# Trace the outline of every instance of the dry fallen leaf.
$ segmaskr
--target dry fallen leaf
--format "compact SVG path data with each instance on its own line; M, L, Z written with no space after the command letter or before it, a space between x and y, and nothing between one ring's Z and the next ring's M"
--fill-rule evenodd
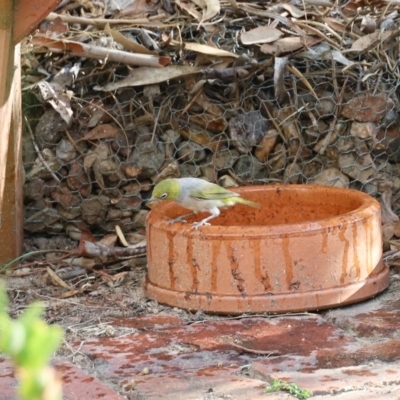
M310 47L316 45L321 40L316 38L310 37L300 38L302 37L288 37L284 38L281 38L270 44L264 44L260 46L260 50L265 54L281 54L290 52L294 52L304 47Z
M204 0L205 6L205 8L203 8L203 16L201 22L202 23L211 19L220 13L220 4L219 0Z
M55 83L49 83L46 81L42 81L37 84L41 92L43 99L51 104L53 108L57 111L66 123L69 124L73 115L73 112L71 108L70 101L68 96L59 84Z
M105 124L103 125L99 125L97 126L89 132L83 137L76 142L83 141L99 139L103 139L114 138L118 136L119 130L111 125Z
M394 106L394 102L387 94L382 92L377 94L373 94L369 92L362 92L356 96L355 96L348 101L348 103L343 106L342 113L343 116L350 119L354 119L360 122L376 122L381 120Z
M343 12L347 15L351 15L356 12L358 8L364 7L368 7L375 8L384 7L387 5L387 1L383 0L349 0L344 4L343 8Z
M347 59L340 51L333 49L326 43L322 43L318 45L296 54L295 57L298 58L304 58L312 60L334 60L344 65L348 66L353 64L353 62Z
M299 9L295 6L292 4L288 3L284 3L283 5L282 3L282 8L288 11L293 17L297 18L301 18L305 16L305 12Z
M57 17L52 21L45 21L41 23L39 28L40 32L46 34L46 32L50 32L61 35L61 34L65 34L68 30L68 28L67 24L63 23L61 18Z
M89 177L85 172L80 162L75 161L71 163L69 174L66 179L68 186L70 190L77 190L82 197L85 198L91 194L92 190L92 185L91 181Z
M117 236L119 239L121 243L124 247L129 247L129 243L127 242L125 237L119 225L116 225L115 228Z
M136 53L141 54L145 54L157 56L155 55L159 54L155 51L150 50L146 48L146 47L131 40L127 37L122 34L118 31L109 27L109 24L107 24L104 31L111 35L114 40L118 43L122 45L125 49L126 50Z
M340 20L330 17L326 17L322 19L324 20L323 21L336 32L345 32L346 30L345 25Z
M394 225L399 222L399 218L394 212L392 209L392 190L387 190L382 193L380 200L381 207L382 223L384 225L393 225L393 231L394 229Z
M394 226L394 235L399 238L400 238L400 221L397 221Z
M394 234L394 224L383 224L382 228L382 232L383 240L384 244L388 244L388 243L392 238Z
M364 16L361 22L360 28L362 32L369 34L375 32L375 31L377 27L377 22L375 19L368 16Z
M254 29L245 32L241 34L241 40L243 44L248 45L258 43L270 43L275 41L280 38L284 34L279 30L269 26L261 26Z
M120 16L124 16L128 16L126 15L133 16L140 15L144 13L149 10L149 6L146 1L147 0L133 0L135 1L130 0L128 5L122 4L118 6L121 10ZM111 5L113 2L115 8L115 0L114 1L110 1Z
M60 278L51 268L47 266L46 269L48 273L52 280L60 286L70 290L71 290L75 289L69 285Z
M201 14L197 11L195 7L180 0L175 0L175 4L180 8L185 11L190 15L196 19L196 20L200 21L202 17L201 18Z
M185 43L185 49L209 55L223 57L231 57L236 58L240 57L238 55L225 50L210 46L196 43Z
M382 31L378 31L364 36L354 41L350 49L346 51L360 52L369 50L375 46L379 44L384 42L387 38L391 36L392 32L391 31L387 31L381 32Z
M134 69L127 78L117 82L113 82L102 87L96 87L96 90L111 91L126 87L132 87L153 84L167 81L176 78L198 73L202 71L203 67L182 66L172 65L163 69L153 68L146 68L148 67Z

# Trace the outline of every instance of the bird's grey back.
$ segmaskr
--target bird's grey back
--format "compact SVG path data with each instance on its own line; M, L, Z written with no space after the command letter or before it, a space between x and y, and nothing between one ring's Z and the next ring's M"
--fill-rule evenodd
M200 189L200 190L210 184L210 183L202 179L187 177L183 178L179 178L179 180L182 186L181 187L181 194L180 198L183 198L188 195L190 190L193 189Z
M185 177L187 178L180 178L178 179L182 185L181 194L178 200L182 199L189 195L190 190L193 189L201 190L202 189L210 186L211 185L219 186L210 182L197 178ZM239 195L227 189L224 189L229 192L234 196L239 196Z

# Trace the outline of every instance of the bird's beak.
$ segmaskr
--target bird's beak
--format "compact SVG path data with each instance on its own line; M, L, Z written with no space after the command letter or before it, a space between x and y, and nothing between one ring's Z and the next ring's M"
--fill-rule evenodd
M150 208L151 209L161 202L162 201L156 198L152 197L146 202L146 207Z

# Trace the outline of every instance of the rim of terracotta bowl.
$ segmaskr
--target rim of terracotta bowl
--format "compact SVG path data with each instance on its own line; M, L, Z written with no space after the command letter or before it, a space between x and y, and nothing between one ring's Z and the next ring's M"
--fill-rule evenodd
M340 214L318 219L314 221L295 223L286 223L270 225L259 224L250 226L244 225L232 225L218 224L218 218L211 220L211 225L205 225L198 229L192 229L192 223L198 221L207 214L199 214L195 217L188 218L186 223L166 224L171 218L186 214L191 211L189 211L172 202L164 202L156 206L151 212L151 214L158 214L159 220L152 222L153 226L170 231L177 231L194 236L220 236L222 227L224 235L231 235L240 236L254 233L254 228L263 228L263 232L257 232L257 234L266 235L287 233L290 225L290 234L302 233L306 230L324 230L327 225L332 226L340 226L343 222L342 218L354 222L362 220L374 213L370 206L380 208L379 202L366 193L351 189L346 189L313 185L282 185L276 184L267 186L250 186L234 188L229 189L240 194L247 199L253 200L251 195L258 192L275 191L285 188L289 188L293 191L308 192L318 188L323 188L333 192L343 193L344 190L347 196L350 196L361 202L358 207L345 213ZM248 214L253 215L255 211L245 206L237 205L236 208L240 207L243 210ZM221 210L221 213L232 212L234 208ZM239 234L237 231L237 226L241 228ZM333 225L332 222L333 218L337 220ZM173 217L168 215L172 210Z
M266 186L249 186L232 189L247 199L261 203L261 211L240 205L221 212L221 216L210 221L213 225L200 227L198 230L192 229L192 222L198 221L207 214L200 214L184 223L167 224L168 220L189 212L174 203L166 202L155 207L149 214L147 219L148 255L148 272L145 284L145 292L148 297L169 305L194 310L200 309L210 312L233 314L247 312L281 312L314 310L340 306L360 301L373 296L386 288L389 282L389 270L382 260L382 248L379 203L369 195L355 190L313 185L270 185ZM261 241L264 247L275 246L277 240L315 240L320 243L319 235L326 235L325 242L335 239L336 253L341 241L349 248L357 246L356 229L361 235L360 239L373 235L375 240L363 245L363 249L374 254L373 265L359 266L363 279L346 280L345 284L335 284L334 279L326 287L316 288L308 283L309 290L291 290L286 287L280 292L276 290L261 292L258 288L255 292L245 291L240 293L218 292L214 287L209 290L198 290L199 285L173 285L173 269L177 268L176 275L180 281L185 281L187 275L193 274L193 281L210 278L206 265L208 256L211 262L211 254L205 254L205 259L201 261L202 268L197 271L188 257L186 272L184 263L174 267L172 254L177 251L183 254L193 253L193 248L203 248L204 241L236 241L240 246L243 241ZM317 213L315 218L308 221L302 221L301 213L291 214L290 206L285 205L287 215L285 221L279 221L279 205L274 206L275 217L278 223L268 225L268 217L265 225L256 222L258 213L264 213L269 201L292 196L305 196L313 195L314 208L306 212ZM343 204L331 204L336 208L334 212L321 212L323 205L318 207L318 193L351 203L344 211ZM314 271L314 278L306 275L298 280L305 286L305 282L320 279ZM294 254L302 251L301 246L287 259L302 259L300 255ZM224 267L226 271L226 280L232 280L232 268ZM327 264L336 255L328 255L320 259ZM250 287L257 287L258 283L245 280L244 285ZM214 262L210 267L213 271L220 268ZM286 274L289 269L288 262L282 267ZM337 265L335 272L342 279L344 272L337 271ZM306 255L308 264L312 262L312 256ZM349 266L349 274L353 273L354 266ZM356 262L358 258L357 251L353 250ZM370 225L372 233L366 231ZM335 238L346 234L346 238ZM326 265L328 275L332 273ZM164 276L159 278L158 273ZM364 255L360 254L362 260Z

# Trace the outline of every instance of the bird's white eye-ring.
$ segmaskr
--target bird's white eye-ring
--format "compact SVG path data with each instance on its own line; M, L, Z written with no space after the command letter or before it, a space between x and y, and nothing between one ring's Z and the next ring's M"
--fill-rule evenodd
M163 193L160 197L161 199L165 199L169 196L168 195L167 193Z

